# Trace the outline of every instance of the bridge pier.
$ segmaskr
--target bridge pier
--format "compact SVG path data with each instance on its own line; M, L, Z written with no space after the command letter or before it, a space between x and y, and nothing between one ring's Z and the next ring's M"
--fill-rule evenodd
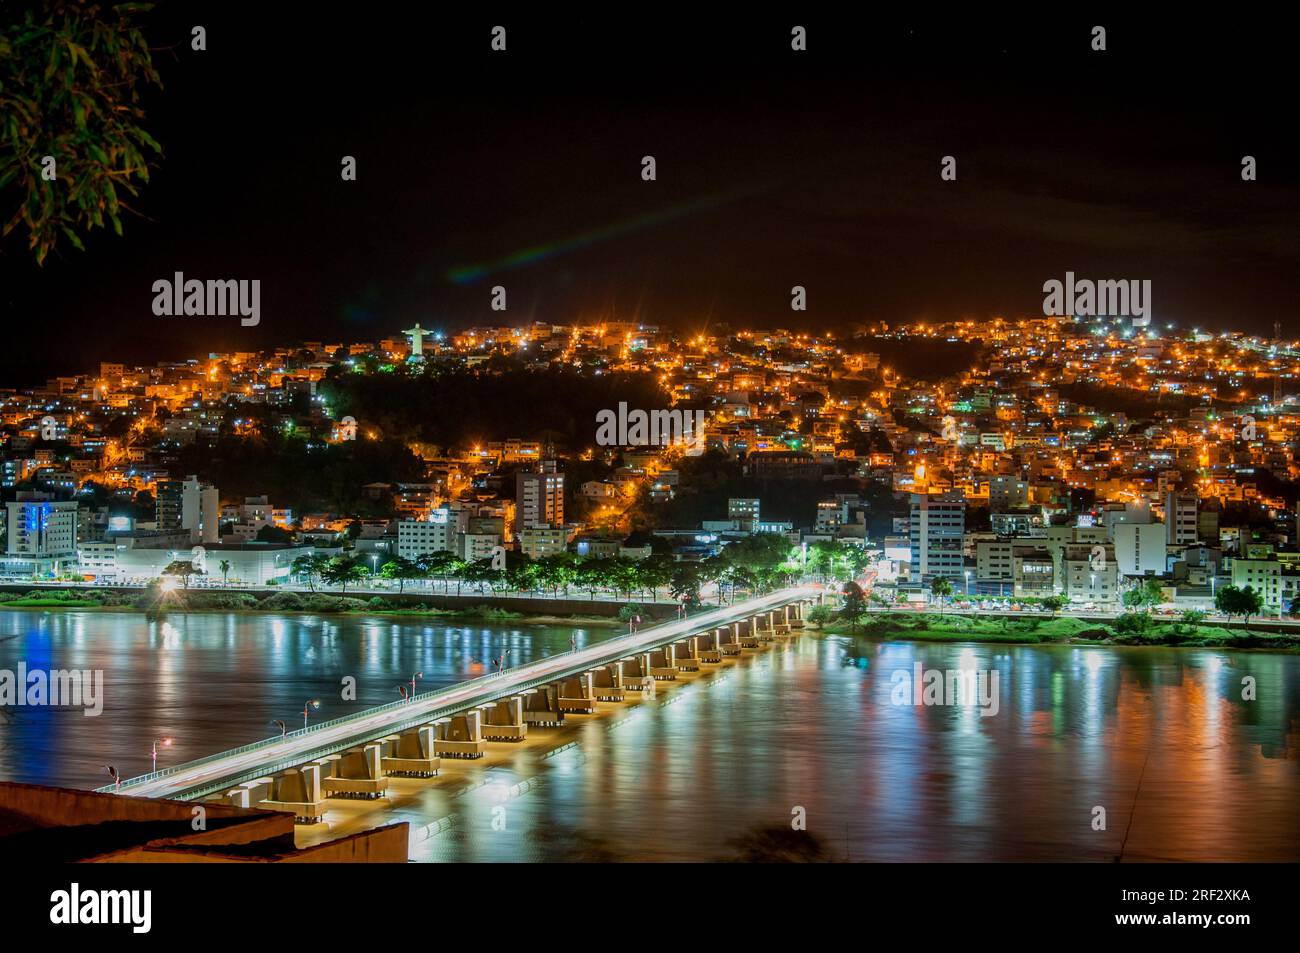
M587 672L556 683L559 687L559 706L561 712L593 713L598 709L591 672Z
M650 675L656 680L675 680L677 676L674 647L671 643L660 648L652 649L650 653Z
M516 695L499 701L480 706L482 730L483 736L486 740L512 743L524 741L528 729L524 716L524 700L522 696Z
M739 639L738 623L729 628L722 628L717 630L720 637L719 648L723 656L738 656L742 654L742 646Z
M675 662L677 669L682 672L699 672L700 662L698 651L698 637L691 636L673 643Z
M381 759L381 766L385 773L393 776L423 778L435 777L439 773L440 760L434 753L434 729L430 724L406 730L397 735L387 737L384 755Z
M617 702L625 701L625 688L622 662L617 662L612 664L591 670L594 692L598 701Z
M651 659L649 653L642 653L620 660L623 667L625 689L646 692L650 695L654 695L654 680L651 674Z
M719 636L721 630L716 629L696 635L698 656L702 663L715 664L721 663L722 659Z
M559 689L554 685L545 685L538 688L525 690L522 694L525 724L547 727L560 727L563 723L563 714L559 705Z
M388 783L382 768L382 743L370 743L344 752L341 758L331 762L332 774L322 779L321 784L327 797L374 799L384 797L387 793ZM320 770L321 765L317 762L310 766Z
M486 743L482 735L481 713L477 708L469 711L438 719L433 724L435 731L435 753L441 756L465 759L475 759L483 757L486 749Z
M262 778L250 783L245 789L253 807L292 813L297 823L314 824L322 821L326 809L322 792L319 766L313 764L298 768L291 768L272 778Z

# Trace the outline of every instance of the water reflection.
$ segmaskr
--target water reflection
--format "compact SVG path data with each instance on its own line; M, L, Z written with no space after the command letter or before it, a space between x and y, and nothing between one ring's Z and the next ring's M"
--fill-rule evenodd
M221 614L177 615L158 623L127 613L34 613L0 610L0 669L15 670L21 660L31 669L103 670L105 700L103 714L91 718L74 709L13 708L0 721L0 778L88 788L109 782L103 765L114 763L125 778L148 771L152 740L170 735L174 740L159 764L177 763L275 735L275 718L300 728L304 701L320 699L310 718L321 721L400 699L397 687L422 670L418 690L424 692L484 673L506 647L513 665L571 649L568 627L402 624L347 618ZM618 629L576 629L579 647L618 633ZM342 699L343 678L356 678L356 702Z
M454 783L424 785L377 820L410 821L413 858L432 861L789 859L794 860L1161 860L1300 860L1300 782L1295 739L1300 656L1188 649L878 643L806 637L794 645L755 657L605 718L573 719L580 727L546 746L521 749L496 765L456 765ZM320 697L322 720L352 711L339 697L340 678L354 674L361 706L395 700L397 684L423 670L422 691L481 673L507 647L513 664L568 650L570 629L296 617L197 615L152 625L132 615L0 613L0 667L104 668L107 696L103 716L25 708L0 721L0 776L74 786L103 784L102 764L113 761L127 775L148 769L149 741L166 733L178 740L167 756L185 760L266 736L273 717L294 724L305 698ZM922 670L974 670L997 674L997 714L985 717L978 707L892 703L893 674ZM790 839L794 816L806 816L810 839ZM579 645L617 633L613 630L579 631ZM1093 829L1098 807L1105 809L1106 829Z
M1293 738L1300 659L1287 655L1183 650L892 644L806 639L783 652L756 657L712 680L701 680L622 719L585 724L577 746L545 760L520 755L508 768L488 768L500 790L527 781L527 792L497 804L476 796L439 798L437 832L413 842L413 857L430 861L582 860L592 857L628 860L1025 860L1295 860L1300 857L1300 781ZM970 666L999 672L999 714L983 718L975 708L892 705L891 674L919 662L928 670ZM1254 677L1270 701L1241 699L1241 677ZM789 837L795 813L806 815L810 840ZM416 825L431 822L419 803L401 814ZM492 808L505 806L506 830L494 829ZM1106 829L1094 830L1095 807L1106 808Z

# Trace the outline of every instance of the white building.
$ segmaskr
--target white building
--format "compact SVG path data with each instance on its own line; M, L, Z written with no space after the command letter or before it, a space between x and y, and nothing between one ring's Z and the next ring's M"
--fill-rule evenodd
M500 544L500 536L496 534L485 534L463 533L457 536L457 552L460 558L468 563L491 557Z
M403 520L398 522L397 549L397 556L413 561L422 556L441 551L453 551L455 547L455 528L446 509L432 511L430 518L426 520Z
M523 529L544 526L559 526L564 524L564 475L551 470L538 473L517 473L516 526L516 533Z
M44 499L21 499L6 503L7 515L6 557L4 561L4 572L9 575L31 575L56 572L66 563L75 562L77 547L78 507L76 502Z
M112 555L95 544L95 552L88 552L86 559L99 559L102 577L125 583L146 582L160 577L164 569L173 562L189 561L202 571L202 578L207 584L219 585L224 582L254 586L289 583L292 564L299 556L327 552L308 546L288 546L264 543L207 545L188 548L137 548L127 539L118 542ZM226 571L222 571L222 562L228 564Z
M939 494L912 494L911 499L911 514L909 522L911 563L910 572L912 581L924 584L934 577L941 576L956 579L963 578L964 568L963 547L965 528L965 498L958 490Z
M1166 525L1159 523L1119 523L1112 527L1114 554L1120 573L1127 576L1163 575L1166 570Z

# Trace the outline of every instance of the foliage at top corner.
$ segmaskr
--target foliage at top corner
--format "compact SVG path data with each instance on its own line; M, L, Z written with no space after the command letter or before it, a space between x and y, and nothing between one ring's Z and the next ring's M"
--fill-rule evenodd
M0 22L0 221L0 238L19 228L39 265L61 240L84 251L82 237L95 228L111 227L120 236L123 212L134 212L128 202L150 178L151 159L161 156L161 147L141 125L145 115L140 101L147 86L162 86L145 37L132 18L152 8L149 3L125 3L108 6L76 0L46 0L31 5L21 16L6 15ZM54 158L55 179L49 181L44 174L46 156Z

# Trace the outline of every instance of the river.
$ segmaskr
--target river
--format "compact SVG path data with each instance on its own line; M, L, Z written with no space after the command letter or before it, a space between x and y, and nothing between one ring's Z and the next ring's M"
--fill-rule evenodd
M495 765L456 765L465 781L437 786L379 818L411 821L413 860L702 860L760 856L790 849L831 860L1299 860L1300 856L1300 775L1296 731L1300 713L1300 655L1193 649L883 643L805 636L793 645L754 656L607 717L586 719L556 750L531 746ZM202 613L151 624L136 614L0 611L0 669L101 669L106 683L103 713L91 718L74 709L16 708L0 717L0 779L89 787L107 783L104 764L114 763L125 777L149 770L150 742L167 735L175 741L160 751L159 767L269 736L273 718L300 727L304 700L320 699L310 718L330 718L399 697L395 685L422 669L421 691L479 674L506 647L512 665L551 654L618 634L616 629ZM918 662L924 671L976 669L995 687L996 706L900 704L899 684L912 685ZM342 677L357 678L357 704L339 698ZM793 837L790 826L801 819L811 837Z

